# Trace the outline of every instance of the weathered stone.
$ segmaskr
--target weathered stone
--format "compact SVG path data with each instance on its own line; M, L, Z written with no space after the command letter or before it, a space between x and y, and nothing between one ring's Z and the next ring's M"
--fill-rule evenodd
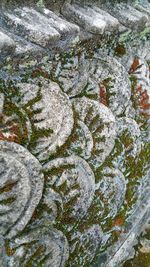
M150 204L149 142L150 138L149 124L150 106L150 55L149 2L145 0L131 1L77 0L25 1L15 0L7 1L1 0L0 7L0 30L6 37L0 40L1 49L0 88L0 146L1 152L0 185L0 266L5 267L25 266L74 267L92 266L99 267L118 267L130 265L141 266L138 258L149 251L147 236L141 236L145 229L149 228ZM127 262L132 257L133 261Z
M150 26L150 3L146 2L146 3L141 4L143 3L136 3L134 6L135 8L147 16L147 21L146 25L149 26Z
M10 238L16 235L19 231L23 230L31 218L32 215L42 196L43 186L43 176L41 173L41 167L37 159L24 148L21 146L12 142L0 141L1 158L0 161L1 166L0 169L0 177L1 175L0 184L0 218L1 216L0 225L0 234L5 235Z
M0 114L1 114L3 110L4 100L4 94L1 93L0 96Z
M117 130L118 136L122 136L120 135L128 131L130 136L132 140L130 140L131 142L130 146L124 147L124 151L128 151L128 153L134 157L138 155L141 150L141 135L140 128L136 122L136 121L130 118L119 118L116 123L117 125Z
M74 235L72 241L73 245L71 247L71 254L76 253L74 252L78 251L78 256L75 257L74 261L70 262L70 266L80 265L83 266L89 262L93 259L99 246L101 245L103 234L101 227L98 225L94 225L90 227L82 232L77 231ZM84 257L82 256L81 258L82 252L81 254L82 249L84 252Z
M130 28L136 30L144 28L145 25L147 21L147 16L141 12L137 10L132 6L127 4L121 3L119 3L112 7L113 6L108 5L108 8L106 8L107 11L108 9L111 15L116 17L119 21L119 22L125 26Z
M80 138L80 134L84 134L81 140L83 140L81 144L74 142L73 147L70 153L76 153L76 145L81 151L81 156L85 156L86 160L88 154L88 161L95 170L101 165L113 148L116 135L115 123L115 119L113 115L109 109L105 106L87 98L83 97L84 98L73 100L74 107L76 112L78 113L79 119L84 124L80 124L83 133L79 132L79 140ZM88 144L83 147L84 142Z
M107 56L105 58L101 53L99 54L95 54L95 56L91 65L91 67L89 71L90 73L90 80L88 81L98 86L99 86L100 92L100 102L104 103L104 97L106 98L105 105L109 105L110 108L113 113L117 116L122 115L125 110L125 109L128 105L130 97L131 97L130 82L127 74L125 69L117 60Z
M101 197L103 203L103 207L101 213L102 215L103 213L105 217L115 217L117 213L121 207L125 197L126 189L126 183L124 175L118 170L120 169L113 169L106 167L108 168L104 168L102 172L102 178L99 183L96 184L96 189Z
M46 267L50 267L54 266L59 267L63 267L65 263L68 258L68 254L69 250L68 243L64 235L59 231L53 228L48 229L44 228L40 229L40 228L33 231L32 231L26 235L19 237L21 238L16 238L11 244L11 249L15 249L16 250L12 258L8 258L7 261L7 266L11 267L14 266L19 267L21 263L23 267L30 263L37 267L42 264ZM22 262L22 258L24 258L23 264Z
M104 11L103 11L98 8L93 8L86 6L84 6L84 8L75 4L73 5L67 4L65 5L64 6L62 11L63 15L64 15L72 21L78 24L83 28L88 31L92 33L98 34L102 34L106 31L111 31L118 27L119 24L117 20L110 15Z
M87 8L85 7L83 8L76 5L71 5L67 4L64 6L63 13L66 17L71 19L76 23L78 24L86 30L87 30L92 33L94 33L103 34L106 26L106 23L103 17L97 12L88 7Z
M25 8L21 9L17 8L13 13L7 12L6 11L3 15L3 21L9 29L11 31L23 37L29 41L30 41L43 47L48 47L56 41L58 41L60 37L60 35L57 30L54 29L50 24L48 19L38 12L31 9L27 9Z
M67 139L71 133L73 125L73 114L71 106L67 95L61 91L59 87L56 83L47 81L41 80L42 84L42 87L37 86L30 84L18 84L22 96L21 103L22 108L32 101L33 101L33 105L31 107L29 106L33 113L31 120L35 133L33 129L33 134L37 135L37 140L34 139L32 142L33 147L32 152L41 160L47 159L50 155L54 153L58 147L62 146ZM38 131L47 131L47 134L44 136L38 135ZM38 97L39 94L39 99L36 100Z
M64 63L60 60L57 65L56 67L55 74L54 74L60 85L63 89L63 91L69 95L71 97L73 97L78 95L81 93L82 93L88 82L88 78L89 62L85 59L85 55L83 52L81 55L77 55L73 57L75 58L67 58Z
M12 54L15 50L15 42L8 36L2 32L0 30L0 56L4 54L5 55L7 56L8 55Z
M95 180L94 175L89 165L82 158L75 156L64 158L58 158L44 165L44 169L48 174L48 186L54 188L61 195L63 202L64 206L68 207L68 221L69 217L82 218L86 213L92 201L94 195L95 189ZM56 175L51 175L51 170L55 170ZM64 170L62 172L62 166L64 166ZM72 205L73 202L73 207Z
M49 23L51 23L52 27L54 27L60 34L60 40L62 47L63 45L67 46L71 44L75 39L78 35L80 31L80 28L76 25L69 22L64 19L61 18L54 13L49 10L45 8L44 8L42 12L49 18Z

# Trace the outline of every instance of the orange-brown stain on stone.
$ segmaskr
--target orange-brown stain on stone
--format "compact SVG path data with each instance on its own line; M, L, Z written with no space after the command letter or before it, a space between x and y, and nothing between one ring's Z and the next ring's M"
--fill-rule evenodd
M141 113L144 116L148 118L149 117L150 117L149 113L148 115L149 108L150 110L150 105L149 96L146 89L144 90L143 90L141 85L138 85L136 89L137 94L139 94L138 105L141 110L140 114Z
M100 84L99 87L99 91L100 103L105 104L103 105L107 106L107 94L106 87L102 84Z
M124 219L122 217L118 217L114 220L113 225L114 226L122 226L124 223Z
M140 62L138 57L135 57L132 64L130 69L129 70L129 74L131 74L135 72L138 68L140 66Z

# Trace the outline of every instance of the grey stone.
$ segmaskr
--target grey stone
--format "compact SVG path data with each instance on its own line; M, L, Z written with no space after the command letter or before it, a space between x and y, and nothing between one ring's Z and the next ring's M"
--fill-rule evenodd
M100 53L94 54L94 58L89 71L90 75L90 80L88 81L95 85L100 87L100 90L106 90L106 96L109 95L108 99L110 108L113 113L116 117L117 116L121 115L125 110L125 109L128 105L131 95L130 87L131 87L129 79L125 69L115 58L110 57L106 55L105 58L102 54L101 50L100 49ZM106 82L105 88L103 88L104 84L108 79L108 83ZM103 98L99 100L103 102ZM105 104L108 105L108 103Z
M74 265L78 266L79 264L83 266L92 260L94 257L98 248L101 244L103 236L103 232L100 226L98 225L92 225L92 226L82 232L77 231L74 235L72 241L73 245L71 247L71 253L75 253L73 252L77 249L79 249L78 257L75 258L74 262L70 262L70 266L74 266ZM80 254L80 250L81 252L83 248L84 252L84 256L81 261L80 259L81 257ZM75 243L74 241L75 239Z
M71 23L64 19L63 19L55 14L55 13L45 8L42 11L43 14L49 19L49 23L60 33L60 42L62 46L68 46L72 44L75 39L79 34L80 32L80 28L76 25Z
M47 136L39 137L33 147L32 152L41 160L47 159L49 156L55 152L57 148L63 145L71 133L73 125L73 115L72 108L67 95L61 91L59 87L56 83L48 81L42 79L42 89L38 86L31 84L17 84L20 88L20 92L22 96L21 104L22 108L31 100L33 100L40 92L41 96L41 99L33 104L32 109L35 113L33 114L32 123L37 130L51 130L50 134ZM36 109L38 111L36 115Z
M94 10L98 13L103 17L104 21L106 21L106 26L105 31L108 32L113 32L117 30L119 30L120 25L118 20L114 15L114 17L112 16L107 12L102 9L101 9L96 6L92 6L93 10Z
M115 118L111 112L107 107L102 104L98 103L97 101L91 100L85 97L78 99L73 101L74 106L75 110L79 115L80 120L84 123L79 125L82 127L83 137L83 144L86 143L85 147L79 143L80 148L82 152L80 153L82 157L84 153L89 155L88 161L92 166L95 170L101 165L113 148L116 135L116 131ZM72 153L72 151L76 151L75 146L79 144L74 142L73 147L70 153ZM84 151L84 149L87 150L88 151Z
M125 26L134 30L143 29L146 24L147 20L147 16L141 12L137 10L132 6L127 4L121 3L119 3L112 7L110 4L108 8L106 8L111 15L116 17L119 21L119 22Z
M44 16L38 12L33 9L29 9L27 8L19 9L14 10L13 13L8 12L4 12L3 17L4 15L3 21L4 19L4 22L10 30L19 35L30 41L43 47L49 47L51 43L52 44L59 40L60 36L59 32L53 28L50 24L48 19Z
M7 56L8 55L14 54L13 53L15 50L15 42L7 35L0 31L0 56L4 54L5 55Z
M83 8L76 5L72 6L67 4L68 5L64 6L64 10L63 14L69 18L70 18L80 25L80 26L89 31L93 33L103 34L106 26L106 24L105 22L99 14L94 11L92 15L89 9L90 8Z
M78 95L83 92L84 89L87 85L88 81L88 77L89 63L85 58L85 54L83 53L79 54L81 55L77 55L72 58L73 57L69 58L66 59L64 64L60 61L59 60L54 74L60 85L63 89L63 91L69 95L71 97L77 96Z
M102 178L99 183L96 184L96 191L98 191L102 197L103 206L103 210L100 212L105 216L103 217L109 218L107 217L113 218L116 216L122 205L123 204L126 192L126 183L125 178L123 174L119 169L115 168L114 169L112 168L107 167L102 170Z
M121 135L124 131L128 130L129 133L133 140L133 144L127 148L124 148L125 152L127 150L129 150L129 154L133 156L134 157L138 156L139 152L141 151L141 147L142 145L140 135L141 137L141 133L139 125L136 122L136 121L130 118L119 118L116 123L117 125L117 130L118 136L122 136Z
M51 186L56 189L56 193L62 185L66 183L66 187L64 191L60 189L59 193L62 197L64 206L66 205L74 199L76 200L72 208L72 205L69 213L69 207L68 210L68 218L71 217L78 219L76 218L82 218L86 213L91 204L92 200L94 196L95 188L95 180L94 175L88 163L81 158L77 156L69 156L71 157L62 158L58 158L44 165L44 170L49 173L48 174L49 186ZM64 170L61 174L60 168L65 165L70 167L69 169L64 167ZM51 175L51 171L52 169L56 169L57 175ZM75 187L77 188L79 189L75 189Z
M0 114L1 114L3 110L4 100L4 94L1 93L0 96Z
M72 267L76 266L119 267L136 254L135 247L138 237L147 227L150 214L149 150L148 145L150 136L149 132L150 80L149 4L147 0L131 1L78 0L38 1L7 1L7 4L2 0L1 4L0 31L15 42L16 49L12 48L12 55L3 49L0 73L0 147L1 151L0 182L0 266L14 267L27 265L60 267L67 266ZM149 248L147 241L140 238L142 245L146 252Z
M30 231L30 233L15 239L11 244L11 248L16 250L12 258L7 262L7 266L12 267L19 267L21 263L22 267L25 267L27 263L28 263L30 259L34 265L38 267L43 262L45 267L63 267L69 255L69 249L67 240L61 231L59 231L52 227L49 229L43 227L42 229L37 229ZM21 261L22 256L24 259L23 264ZM36 264L35 261L35 254L36 256ZM31 260L32 255L33 256L33 260ZM36 254L37 250L39 252Z
M62 13L69 19L74 22L78 24L83 28L88 31L92 33L98 34L102 34L106 31L112 32L111 31L115 28L117 28L119 24L117 19L114 18L110 15L104 11L103 11L98 8L93 8L86 6L82 7L78 5L74 4L74 5L67 4L63 6Z
M150 26L150 3L146 2L145 4L139 3L135 4L134 7L141 12L147 16L147 24L145 25Z
M41 167L37 159L24 148L17 144L12 142L0 141L0 148L1 152L0 163L0 186L1 190L0 199L1 200L0 209L1 213L0 214L0 234L8 236L6 237L11 238L16 235L19 231L23 230L31 218L32 215L42 196L43 187L44 181L43 176L41 172ZM9 189L5 190L6 186Z

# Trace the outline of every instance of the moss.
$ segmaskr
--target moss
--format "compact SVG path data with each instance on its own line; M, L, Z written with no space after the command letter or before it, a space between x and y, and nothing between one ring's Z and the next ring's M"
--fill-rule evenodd
M145 146L138 157L134 161L129 154L125 154L125 160L124 164L125 170L124 174L129 181L129 184L127 190L126 199L127 203L123 211L119 212L118 217L114 219L108 218L105 220L108 210L107 209L103 216L99 216L101 206L100 199L100 195L96 195L98 201L95 199L89 209L87 217L83 218L81 222L76 222L73 218L69 218L68 212L71 206L76 202L76 198L73 199L65 205L63 217L58 217L56 227L65 232L70 244L71 242L71 233L69 233L65 225L72 224L74 229L72 232L76 229L83 231L92 224L99 223L103 224L103 229L110 230L119 217L119 220L124 220L127 212L135 201L134 196L134 188L139 179L143 176L147 169L147 160L149 160L149 152L148 147ZM108 167L113 168L113 161L123 152L123 143L126 149L132 145L133 141L129 134L120 137L122 138L116 140L115 146L110 155L106 159L104 163L95 171L96 181L101 180L103 168ZM72 143L77 140L76 128L77 126L78 116L74 111L75 117L74 115L75 120L74 127L70 136L65 144L61 148L57 148L56 152L51 156L49 157L48 161L55 158L67 156L69 155L67 151ZM32 127L33 133L31 139L31 147L33 147L37 139L43 136L49 137L53 133L51 129L41 129L39 132L34 126ZM31 121L33 116L40 113L43 110L39 109L33 112L32 106L41 99L40 91L37 98L27 104L25 108L28 115ZM6 108L8 116L15 112L21 120L20 125L18 121L19 128L23 127L23 123L25 123L26 119L20 111L13 105L7 104ZM77 248L70 256L69 261L73 263L75 267L82 265L75 260L79 254L82 262L85 254L85 250ZM50 209L42 203L36 210L32 218L32 222L37 219L42 218L43 210L51 214ZM126 49L123 41L119 41L115 47L115 55L119 57L124 56L126 52ZM86 46L88 56L92 57L97 48L93 47L97 45L102 46L99 40L97 44L93 44L92 38L90 43L86 42L84 49ZM44 72L40 71L34 72L28 71L24 77L24 81L26 81L32 77L35 78L42 75L46 77L47 73ZM19 91L12 89L11 86L7 92L4 90L5 95L14 102L16 95L19 102ZM103 82L107 89L107 103L109 103L110 97L114 94L111 94L111 78L107 78ZM60 56L63 63L67 63L69 58L71 64L71 57L75 55L75 51L82 49L78 47L73 51L65 54L64 57ZM62 168L50 170L48 174L59 176L68 166L60 166ZM136 108L136 102L134 96L134 91L137 81L135 77L131 77L132 87L132 99L134 107ZM77 96L79 97L86 96L92 99L97 99L97 95L91 94L86 91L88 87L85 87L82 93ZM129 41L130 37L129 32L120 36L120 40ZM113 232L111 242L115 242L119 236L119 232ZM63 183L57 190L64 192L67 190L67 184ZM145 261L144 258L142 263L137 262L134 266L145 267L150 267L145 265ZM91 130L99 119L97 116L91 125ZM111 37L108 41L108 48L112 48L114 44L111 43ZM87 119L87 123L89 122L92 112L90 109ZM78 147L75 152L80 155L82 151L80 147ZM95 139L95 142L104 142L106 139ZM13 255L13 251L9 250L9 246L7 249L9 256ZM147 125L143 122L143 132L147 131L146 129ZM34 263L34 259L31 259L28 264L28 267ZM12 189L9 186L5 188L6 192ZM102 130L103 126L97 129L98 132ZM49 175L45 174L45 184L46 180ZM145 33L141 33L141 37L146 35ZM85 266L89 266L88 261ZM10 106L12 110L8 110ZM52 79L55 78L48 76ZM21 134L19 138L22 138Z
M45 7L44 2L44 0L38 0L36 4L38 8L44 8Z
M21 107L21 105L19 104L21 100L21 96L18 88L14 86L13 82L8 82L8 84L1 84L0 89L0 91L4 93L5 97L3 112L2 123L2 133L7 132L11 133L10 134L10 138L13 138L15 142L24 145L28 142L28 131L26 123L28 122L28 118L27 116ZM5 122L5 116L6 118L8 117L13 118L6 123Z
M51 155L50 156L46 161L47 162L56 158L65 157L69 156L69 154L67 150L70 148L71 144L77 140L76 130L78 121L78 115L74 109L73 107L74 121L74 123L72 131L66 142L61 147L57 147L55 152Z
M6 253L9 257L13 256L14 252L15 254L15 249L12 249L9 244L9 240L5 240L5 249Z
M34 263L37 259L38 258L41 256L43 256L44 253L46 249L45 249L44 245L39 245L35 252L31 255L33 256L30 256L29 260L26 262L25 267L32 267ZM42 267L41 263L40 265L39 263L39 267Z
M132 104L134 109L137 110L137 103L135 95L136 96L137 81L138 83L137 77L133 75L132 75L130 76L129 77L129 78L131 82L131 98Z
M28 103L24 105L24 108L28 114L28 109L26 108L30 107L31 108L35 103L39 102L42 98L42 96L41 89L39 89L37 93L36 97L28 101Z
M129 41L130 39L131 30L129 30L124 33L120 34L119 39L119 43L123 43Z
M13 203L16 199L15 197L11 197L0 201L0 205L9 205Z
M98 113L95 117L94 115L94 119L93 117L91 121L91 118L90 121L88 123L88 127L91 132L94 126L96 126L97 122L101 121L100 120L100 117Z
M49 137L53 132L53 131L50 127L49 129L41 128L42 129L36 128L33 124L32 127L32 131L30 143L28 147L28 149L32 151L32 150L36 145L36 143L38 143L40 138L45 137Z
M122 266L125 267L150 267L150 253L143 253L137 252L134 258L135 259L129 260Z
M11 191L13 187L18 183L16 182L12 183L10 183L5 185L4 187L0 188L0 193L1 195L4 191L5 193Z
M122 43L118 43L115 48L114 53L115 55L119 57L123 57L126 53L126 49L124 44Z
M133 139L130 134L129 135L127 128L122 134L120 137L121 142L123 143L126 149L130 147L132 145L133 145L134 140Z
M108 77L101 82L101 83L106 89L106 102L108 107L110 104L110 98L115 95L115 92L111 92L112 84L113 80L114 81L112 77Z
M141 33L140 31L140 38L146 37L150 37L150 27L146 27Z

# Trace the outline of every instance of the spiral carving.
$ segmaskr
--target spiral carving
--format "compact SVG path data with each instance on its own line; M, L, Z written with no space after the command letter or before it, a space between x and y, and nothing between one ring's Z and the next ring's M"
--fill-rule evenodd
M0 171L0 233L10 238L16 235L19 231L23 230L31 218L32 215L42 196L43 186L44 180L43 175L41 172L41 167L37 159L24 148L17 144L10 142L4 141L0 141L0 151L1 149L0 162L1 166Z

